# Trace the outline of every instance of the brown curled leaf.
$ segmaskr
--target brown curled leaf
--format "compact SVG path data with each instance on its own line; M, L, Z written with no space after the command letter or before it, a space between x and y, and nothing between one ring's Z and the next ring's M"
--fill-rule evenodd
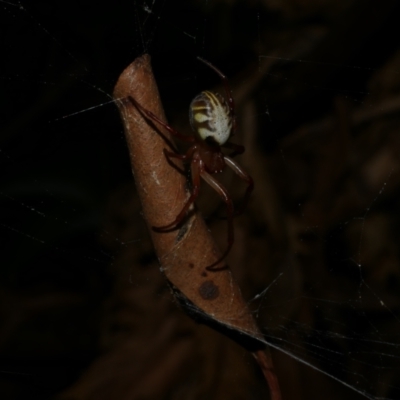
M169 144L172 140L167 130L155 122L144 117L129 98L133 98L142 106L165 122L165 117L159 97L157 86L152 73L149 56L145 55L138 58L123 71L114 89L114 95L122 117L133 172L143 211L162 270L170 283L176 298L189 313L220 330L259 354L259 349L264 347L261 334L228 267L211 272L205 268L216 262L221 255L200 214L194 210L179 229L175 229L168 232L157 233L151 228L168 225L179 214L189 195L186 189L186 178L175 168L169 164L164 154L164 150L172 150ZM273 370L270 356L266 355L263 360L262 369L268 380L273 400L280 399L279 387ZM176 161L176 166L182 171L183 165Z

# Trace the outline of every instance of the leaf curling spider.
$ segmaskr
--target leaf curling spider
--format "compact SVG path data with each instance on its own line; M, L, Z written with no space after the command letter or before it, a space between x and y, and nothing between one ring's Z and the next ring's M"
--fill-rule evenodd
M218 93L204 91L197 95L191 102L189 112L190 123L195 135L190 136L182 134L164 122L150 111L146 109L130 96L128 98L139 110L148 119L156 122L162 126L170 133L181 140L192 144L185 154L164 150L167 159L175 158L190 163L192 182L192 192L181 211L170 224L160 227L152 227L155 232L167 232L181 225L185 218L191 205L195 202L199 194L201 178L215 190L226 204L227 209L228 237L228 246L219 259L205 268L210 271L218 271L227 267L217 267L227 255L231 249L234 242L234 235L233 218L244 211L254 186L253 180L250 175L241 168L231 157L244 153L244 146L227 142L236 127L234 101L227 77L215 66L200 57L196 57L202 62L218 74L223 83L227 100ZM247 187L242 206L235 212L232 199L225 187L216 179L212 175L223 171L226 165L246 183ZM233 151L227 156L223 154L222 147Z

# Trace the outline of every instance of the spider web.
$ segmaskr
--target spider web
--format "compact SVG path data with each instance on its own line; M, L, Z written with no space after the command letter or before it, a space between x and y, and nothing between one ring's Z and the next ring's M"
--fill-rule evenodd
M399 170L396 132L399 104L399 55L388 39L384 48L378 43L396 34L389 1L373 12L370 2L325 2L325 6L272 0L262 3L149 0L124 5L67 3L52 4L2 1L2 135L0 157L2 175L0 197L2 202L0 226L4 243L1 294L3 325L1 332L2 386L10 389L10 398L23 398L29 392L41 399L67 389L94 360L104 339L101 332L103 303L115 292L114 279L142 289L146 284L137 280L134 265L127 267L125 276L117 275L122 253L133 248L138 265L151 265L154 259L134 192L128 156L119 117L111 95L118 74L137 56L149 51L169 119L179 131L188 131L187 106L196 92L219 85L218 77L197 63L195 56L201 56L213 62L230 77L237 106L238 132L233 140L246 146L247 152L239 161L255 177L256 189L247 215L235 223L236 241L229 262L277 360L277 370L285 372L280 383L301 388L306 398L345 398L394 399L400 396L398 360L400 353L398 219ZM199 204L222 247L227 240L217 197L205 186ZM354 37L336 24L339 16L346 16L346 28L356 21L360 36ZM221 178L238 200L242 191L229 174ZM369 51L356 41L371 43ZM378 44L368 42L372 34ZM361 11L355 20L353 10Z

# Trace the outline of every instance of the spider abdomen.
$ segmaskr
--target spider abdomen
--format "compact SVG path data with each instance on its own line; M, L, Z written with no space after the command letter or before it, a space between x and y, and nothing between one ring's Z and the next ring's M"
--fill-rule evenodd
M217 93L215 93L208 91L203 91L191 101L189 114L190 122L193 129L203 141L207 141L207 139L212 139L216 144L221 145L225 143L228 140L232 130L232 119L230 110L224 98Z

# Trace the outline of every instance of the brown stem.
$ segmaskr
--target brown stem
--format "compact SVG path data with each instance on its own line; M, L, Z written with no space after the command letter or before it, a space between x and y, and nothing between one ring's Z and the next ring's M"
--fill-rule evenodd
M271 400L281 400L282 398L278 379L274 370L271 355L269 351L265 349L261 349L254 352L253 351L253 355L258 363L269 386L271 394Z
M156 84L151 69L149 55L143 55L130 64L121 75L116 85L114 93L122 118L131 161L132 169L143 208L143 214L149 228L157 255L164 273L174 289L176 297L189 312L204 321L212 321L223 331L231 336L246 338L261 344L262 336L241 295L239 287L235 282L228 267L214 271L208 271L207 266L211 265L219 259L221 254L201 217L194 209L183 225L176 229L166 232L155 232L151 227L167 225L176 218L190 194L185 190L186 182L185 177L175 168L170 165L164 151L173 151L167 142L172 142L169 132L157 123L150 120L129 100L129 96L164 122L165 118ZM182 171L181 160L174 159L175 165ZM268 359L268 370L273 372L272 361ZM273 394L273 400L280 400L280 395Z

